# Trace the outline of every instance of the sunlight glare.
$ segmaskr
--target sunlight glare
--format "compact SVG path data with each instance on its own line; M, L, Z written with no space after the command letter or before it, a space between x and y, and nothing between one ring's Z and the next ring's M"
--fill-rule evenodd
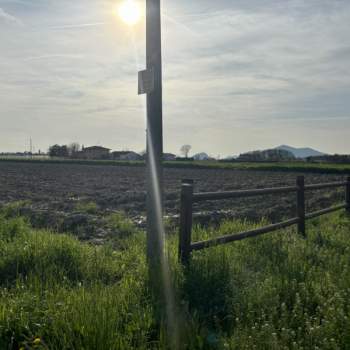
M135 25L140 20L141 16L141 9L139 3L133 0L125 0L123 3L118 6L117 7L115 12L117 13L117 14L126 24L131 25Z

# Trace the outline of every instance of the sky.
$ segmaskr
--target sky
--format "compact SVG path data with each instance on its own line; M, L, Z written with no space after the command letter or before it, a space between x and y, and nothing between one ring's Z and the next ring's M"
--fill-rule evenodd
M299 147L307 146L329 153L350 153L350 0L162 0L162 13L164 150L178 154L182 144L191 144L193 153L206 152L213 156L236 155L246 151L269 148L283 144ZM145 24L143 20L134 26L125 25L113 12L119 0L0 0L0 152L29 150L30 136L36 150L46 151L51 144L77 142L86 146L101 145L117 150L129 150L141 151L145 149L145 96L137 96L137 71L145 69Z

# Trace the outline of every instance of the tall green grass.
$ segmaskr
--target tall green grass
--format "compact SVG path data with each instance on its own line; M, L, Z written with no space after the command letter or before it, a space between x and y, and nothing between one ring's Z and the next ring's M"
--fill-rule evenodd
M214 160L214 161L164 161L164 167L169 168L211 169L241 170L262 171L295 172L310 173L333 174L341 174L350 175L350 164L326 163L311 163L302 161L282 162L222 162ZM126 161L104 160L89 160L51 159L42 159L4 158L0 158L0 162L11 163L47 164L88 165L109 166L145 167L145 161Z
M306 240L298 236L294 229L285 230L263 236L194 253L189 268L185 269L177 264L177 240L175 234L168 237L167 244L173 288L177 305L176 314L180 330L179 342L182 349L350 349L350 219L345 213L338 213L310 222L307 228L308 236ZM61 235L51 232L34 230L21 218L9 219L0 214L0 349L134 349L165 349L172 348L163 320L158 314L149 290L145 255L144 232L131 233L120 238L124 244L96 247L81 243L69 235ZM226 221L217 229L194 228L193 240L245 230L254 225L244 222ZM116 219L119 229L121 217Z

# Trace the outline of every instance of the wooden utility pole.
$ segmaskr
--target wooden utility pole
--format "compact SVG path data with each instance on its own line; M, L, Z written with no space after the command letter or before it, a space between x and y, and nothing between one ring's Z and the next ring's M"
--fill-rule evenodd
M163 157L163 132L162 109L162 66L161 43L161 17L160 0L146 0L146 56L147 96L147 199L147 255L149 260L159 260L163 250L163 171L162 167Z
M299 176L298 175L296 184L297 188L297 215L299 220L298 223L298 233L305 237L306 237L305 224L305 183L304 176Z
M348 214L350 214L350 176L347 177L346 194L345 193L347 207L346 209Z
M181 193L181 205L180 226L179 249L179 259L183 265L188 265L190 257L191 251L191 240L192 226L193 204L193 196L194 184L193 180L183 180L182 184Z

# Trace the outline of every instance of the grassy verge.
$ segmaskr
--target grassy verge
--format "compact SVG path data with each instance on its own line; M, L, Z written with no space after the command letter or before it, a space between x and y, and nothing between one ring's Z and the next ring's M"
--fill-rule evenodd
M274 171L291 172L314 173L323 173L346 174L350 174L350 164L336 164L326 163L322 164L301 162L274 162L270 163L266 162L256 163L235 162L231 163L227 162L209 161L203 161L199 162L169 162L165 163L165 166L171 168L187 168L210 169L240 170L263 171Z
M180 161L175 161L171 162L164 162L164 167L169 168L207 169L243 170L262 171L302 172L305 173L317 173L350 174L350 164L317 163L297 162L263 162L257 163L251 162L247 163L243 162L232 162L206 161L196 161L192 162ZM114 166L145 167L145 161L124 161L102 160L85 160L53 159L20 159L16 158L12 159L0 158L0 162L30 163L37 164L64 164L87 165Z
M189 268L185 271L176 262L176 235L169 235L167 242L173 288L177 303L176 315L180 321L180 349L350 349L350 218L343 213L337 213L308 223L308 240L301 239L292 228L263 236L195 253ZM163 322L157 318L154 304L148 290L144 235L141 231L119 239L124 243L96 247L81 243L70 236L34 230L21 218L9 219L0 214L0 349L164 349L171 348ZM197 227L194 232L194 240L240 231L254 225L245 222L227 221L216 230Z

